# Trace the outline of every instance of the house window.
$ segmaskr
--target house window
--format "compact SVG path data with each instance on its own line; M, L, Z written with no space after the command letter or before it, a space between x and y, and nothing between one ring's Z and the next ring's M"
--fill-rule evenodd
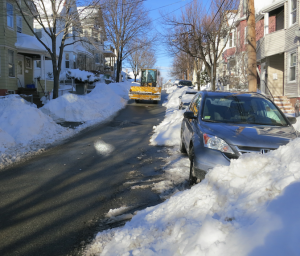
M73 68L76 69L77 67L77 55L73 53Z
M13 5L9 3L6 3L7 13L7 26L13 28L14 28L14 22L13 9Z
M8 69L9 77L15 77L15 71L14 56L14 52L12 50L8 50Z
M65 53L65 68L70 68L70 64L69 53Z
M32 59L27 57L25 57L25 65L26 69L32 69Z
M22 33L22 17L21 16L17 16L17 31L18 33Z
M99 57L99 53L96 53L95 56L95 62L96 64L100 63Z
M291 25L292 25L296 23L297 7L297 0L290 0L291 6L291 10L290 15Z
M35 33L37 37L37 38L41 39L42 37L42 28L35 28L34 31L35 29Z
M289 81L295 81L296 79L296 53L291 53L290 56L290 60L289 75Z
M36 60L35 63L35 67L40 69L41 67L41 60Z
M235 31L232 31L229 35L229 45L230 49L231 47L235 47L235 43L236 39Z

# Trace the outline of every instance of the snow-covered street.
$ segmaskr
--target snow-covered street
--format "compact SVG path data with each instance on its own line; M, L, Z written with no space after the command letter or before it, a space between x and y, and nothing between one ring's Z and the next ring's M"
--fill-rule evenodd
M232 160L231 165L227 167L221 166L215 168L207 174L205 180L189 189L176 193L163 203L139 212L123 227L100 232L91 245L87 248L86 255L202 255L299 255L300 250L298 238L300 234L300 223L298 219L300 208L298 197L300 190L300 139L298 138L279 149L263 155L253 153L244 155L237 160ZM184 183L188 177L189 169L188 159L179 154L179 136L182 111L178 109L178 98L185 89L168 88L169 95L168 100L165 104L167 108L164 121L154 128L154 134L150 140L152 145L164 145L173 146L173 168L166 168L166 177ZM160 186L161 192L167 190L168 182L163 182ZM299 117L294 127L299 131L300 120Z

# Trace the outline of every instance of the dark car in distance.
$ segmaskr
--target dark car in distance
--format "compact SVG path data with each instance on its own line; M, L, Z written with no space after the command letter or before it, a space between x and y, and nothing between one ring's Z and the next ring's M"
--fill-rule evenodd
M299 136L296 130L292 126L296 121L296 117L286 117L276 105L266 97L258 93L244 93L222 92L200 91L193 99L184 115L181 127L181 140L180 149L182 153L188 153L190 160L190 176L189 181L191 185L204 179L206 173L211 169L218 165L222 165L229 166L231 160L239 158L242 154L254 152L263 154L276 149L280 146L285 144Z
M180 88L185 87L183 86L193 87L192 81L188 80L180 80L178 83L177 87Z

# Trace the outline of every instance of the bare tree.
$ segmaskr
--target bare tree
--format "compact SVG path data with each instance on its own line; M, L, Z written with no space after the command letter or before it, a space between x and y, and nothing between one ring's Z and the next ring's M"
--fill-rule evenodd
M25 7L20 5L20 0L15 0L19 12L22 16L23 19L37 39L45 48L47 50L51 57L53 69L53 76L54 80L53 97L54 99L58 97L59 79L64 49L66 46L74 44L79 41L86 41L86 39L81 37L81 33L82 29L81 22L89 17L91 9L96 8L97 0L91 2L87 5L85 1L81 2L73 0L34 0L22 1L25 5ZM50 45L40 38L35 32L30 21L34 18L35 23L38 23L44 32ZM76 4L87 7L81 8L81 13L77 11Z
M194 65L194 61L192 57L188 54L184 52L179 52L178 54L174 56L172 67L170 74L171 76L176 78L177 79L181 79L192 80Z
M138 48L132 47L133 43L138 41L139 43L136 44L137 47L143 47L150 43L142 39L149 33L150 29L151 22L145 9L143 4L143 0L102 0L102 5L104 8L103 14L107 37L109 42L113 45L116 50L117 56L117 69L116 82L119 82L119 75L121 71L122 67L122 61L128 57L130 53L136 51Z
M149 44L143 47L138 45L140 43L136 42L138 43L133 44L133 46L135 50L130 53L128 59L128 61L132 69L133 73L135 77L135 82L140 69L147 68L153 68L156 62L156 59L154 50L152 49L152 45Z
M237 0L212 0L211 4L210 13L206 13L206 11L198 0L194 0L191 4L187 5L180 16L175 16L171 17L166 15L164 19L168 30L166 40L170 48L171 52L175 53L179 51L183 51L193 57L201 60L208 74L214 78L216 77L216 69L218 60L221 56L226 44L228 40L227 34L234 26L234 22L237 12ZM212 90L215 90L215 80L212 83ZM221 43L225 37L225 44ZM201 83L198 80L198 85ZM200 68L203 65L199 65Z

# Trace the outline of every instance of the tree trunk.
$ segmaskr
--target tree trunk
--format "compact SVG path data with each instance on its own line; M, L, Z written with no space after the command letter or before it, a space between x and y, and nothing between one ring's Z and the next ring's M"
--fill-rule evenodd
M55 71L53 66L54 85L53 88L53 99L56 99L58 97L59 81L59 73L56 69Z
M120 60L118 57L117 62L117 69L116 78L116 82L119 83L120 81Z
M135 76L135 83L136 81L137 74L133 75Z

